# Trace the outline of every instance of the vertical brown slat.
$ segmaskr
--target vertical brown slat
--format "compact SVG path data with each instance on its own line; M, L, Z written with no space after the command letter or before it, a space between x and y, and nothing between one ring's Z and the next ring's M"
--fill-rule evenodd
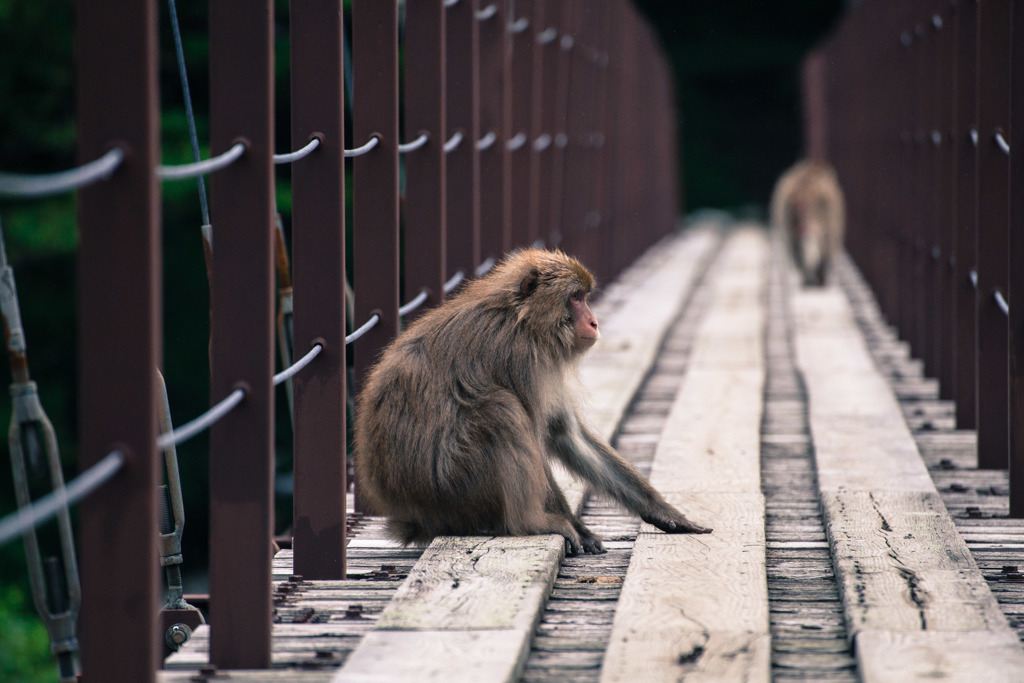
M569 89L570 53L572 37L572 2L558 2L557 9L553 9L551 23L558 28L558 36L554 42L556 52L554 85L555 91L550 132L552 136L552 143L549 149L551 168L550 200L547 220L549 228L548 239L549 247L561 247L564 235L563 208L565 194L568 94Z
M956 207L952 171L953 109L955 102L953 91L955 80L955 26L951 3L942 0L936 7L936 15L939 19L938 34L938 76L936 98L937 115L936 119L940 142L937 150L937 178L936 199L938 208L936 227L939 238L937 243L940 253L938 267L938 297L942 339L939 358L940 397L945 400L954 399L956 315L954 289L955 256L953 246Z
M562 49L567 52L568 64L565 92L565 102L562 173L561 194L560 230L561 238L560 247L570 253L576 253L581 240L581 190L583 178L580 140L581 136L581 107L583 80L581 51L585 37L582 29L584 12L580 3L575 0L570 0L566 5L566 30L567 36L563 36Z
M273 240L273 3L236 0L213 0L209 6L210 28L211 150L219 154L241 139L247 146L241 159L211 177L212 214L214 221L212 308L212 398L219 400L241 385L246 389L245 401L212 427L210 465L211 512L210 586L211 602L223 619L211 627L210 663L225 669L270 667L271 591L270 544L273 531L274 411L272 385L274 343Z
M1019 67L1024 64L1024 9L1018 4L1013 11L1012 73L1009 140L1011 146L1010 165L1010 208L1009 291L1010 407L1010 517L1024 517L1024 155L1020 142L1024 137L1024 73Z
M428 307L444 300L443 284L447 278L446 249L446 170L444 144L446 139L445 86L445 27L446 11L443 0L410 0L406 3L405 42L405 139L410 142L425 132L429 137L426 146L405 154L406 201L405 206L405 266L404 301L408 301L426 289L428 298L424 305L405 317L408 322Z
M508 199L508 152L506 145L509 121L507 114L509 82L507 68L508 61L506 21L508 8L503 0L482 1L479 12L480 96L480 123L479 134L481 139L493 134L495 139L490 146L479 151L480 186L481 258L498 257L511 247L511 241Z
M979 4L979 215L978 270L979 287L978 334L979 373L978 396L978 463L981 468L1006 468L1008 461L1008 320L993 300L996 291L1007 292L1009 229L1009 158L997 146L994 136L997 131L1007 132L1009 121L1011 5L1004 0L992 0Z
M912 4L913 11L911 28L913 37L912 51L913 69L909 86L912 91L912 123L910 131L912 138L912 194L914 210L910 218L912 265L912 325L909 337L913 355L926 363L926 373L930 374L931 370L929 355L931 334L928 328L928 299L929 289L927 281L929 244L927 231L929 227L930 217L927 212L931 200L928 184L928 166L927 154L930 143L927 132L928 74L931 68L931 56L928 51L929 43L927 38L925 0L915 0Z
M299 149L317 134L322 144L313 154L295 163L292 169L292 224L295 356L301 356L319 339L325 346L313 364L293 378L294 412L294 471L293 532L294 572L308 579L341 579L345 577L346 406L345 291L345 199L343 79L343 30L341 4L336 0L293 0L290 5L292 126L292 146Z
M529 173L529 199L527 236L530 242L540 240L548 247L549 229L543 217L550 201L551 137L554 101L554 81L557 75L556 57L557 33L553 25L553 15L557 15L557 8L552 0L536 0L528 36L532 47L531 102L530 127L528 140L530 164ZM539 140L547 145L541 149L535 149L535 143Z
M942 315L939 296L939 262L942 256L938 246L939 202L938 189L938 147L934 137L938 130L937 115L937 97L939 70L939 51L938 32L935 25L936 0L925 0L921 9L921 19L924 29L926 64L921 75L924 84L922 132L922 155L925 169L921 210L923 215L921 232L924 246L922 257L924 278L922 292L924 306L923 353L927 376L941 378L942 370L939 361L944 340L942 334Z
M160 478L155 447L157 425L155 369L159 366L162 331L160 314L161 282L159 191L154 171L158 158L157 3L120 1L99 10L88 2L77 2L77 61L78 159L92 161L116 145L126 150L125 160L111 177L78 192L79 256L78 284L79 324L79 460L83 471L117 448L127 457L123 470L80 505L80 566L83 597L78 632L84 681L154 681L160 654L157 626L158 592L156 486Z
M461 0L446 9L446 67L445 71L446 107L446 130L449 137L457 133L462 133L462 142L446 155L447 264L449 277L460 271L469 277L480 260L480 187L479 156L474 143L479 137L479 26L474 14L475 0Z
M533 85L535 32L535 4L533 0L517 0L509 5L510 10L509 23L510 81L509 88L510 102L509 143L516 146L508 151L509 162L511 246L525 246L535 241L536 237L531 235L529 214L533 199L531 195L530 171L532 152Z
M375 135L379 138L378 147L354 159L353 201L355 324L360 326L374 314L380 315L380 322L355 344L355 362L356 382L358 387L382 348L396 336L399 329L398 160L398 91L397 4L355 0L352 7L353 75L353 145L362 145Z
M961 429L974 429L976 425L977 337L977 293L969 275L976 270L978 200L977 147L972 138L971 131L976 131L978 103L977 88L977 3L972 0L961 0L957 5L956 31L957 35L956 120L952 145L954 152L954 189L956 196L955 252L956 262L954 281L956 300L955 380L956 394L956 426Z

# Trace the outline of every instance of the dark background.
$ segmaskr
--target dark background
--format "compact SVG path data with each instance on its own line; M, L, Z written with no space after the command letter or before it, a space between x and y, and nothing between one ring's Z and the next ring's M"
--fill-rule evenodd
M777 175L802 153L798 61L836 22L845 4L836 0L704 3L639 0L638 4L657 30L676 73L683 187L686 208L715 207L748 213L761 211ZM72 194L42 201L0 202L0 216L10 260L15 268L33 378L38 382L42 401L57 430L67 479L75 474L76 359L75 354L75 200ZM75 165L73 4L64 0L0 0L0 170L43 173ZM202 413L209 404L207 353L208 295L199 230L201 222L195 184L189 181L163 184L165 321L164 368L176 424ZM13 542L0 549L0 680L57 680L45 634L32 608L21 543ZM179 448L187 517L184 554L195 588L201 588L207 553L207 438L200 436ZM162 131L163 163L180 163L192 160L166 5L160 2ZM207 157L207 3L177 0L203 156ZM277 134L286 145L289 138L287 1L277 0ZM0 516L15 507L8 456L0 454ZM278 420L278 471L283 474L291 470L289 423ZM278 203L286 218L291 204L286 168L279 177ZM278 501L279 529L289 523L291 499L283 494ZM10 402L0 400L0 424L9 421ZM283 397L277 413L287 415Z

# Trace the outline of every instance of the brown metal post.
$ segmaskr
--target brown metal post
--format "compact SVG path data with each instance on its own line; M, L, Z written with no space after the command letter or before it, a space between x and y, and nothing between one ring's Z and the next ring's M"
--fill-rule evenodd
M943 0L936 5L937 22L933 22L938 38L937 80L936 89L937 127L936 168L937 176L935 197L937 205L936 229L938 234L937 246L939 254L937 261L938 289L937 295L941 342L938 360L941 399L950 400L954 398L955 340L955 317L954 274L955 260L953 245L956 206L952 171L953 109L955 105L953 90L955 82L955 28L950 2Z
M352 125L354 145L363 145L374 137L378 139L377 147L354 159L353 218L355 325L362 325L375 315L380 316L376 326L356 342L354 349L355 381L358 390L381 350L397 335L400 328L399 312L398 63L398 3L374 3L367 0L355 0L352 6L353 120ZM369 511L356 488L356 510L363 512Z
M1016 518L1024 517L1024 154L1019 141L1024 139L1024 72L1016 66L1024 64L1024 9L1018 5L1013 11L1013 31L1014 37L1012 51L1011 116L1009 132L1010 156L1010 209L1009 292L1010 414L1010 516Z
M117 680L154 681L161 651L157 628L158 592L156 487L161 476L155 446L157 430L156 371L161 359L161 322L160 193L154 170L159 159L157 3L122 0L97 11L91 2L78 2L76 44L78 158L83 162L94 160L115 146L124 149L126 158L112 176L78 192L79 416L79 466L84 471L118 448L127 456L122 471L80 505L80 568L83 597L78 630L84 681L98 683Z
M480 187L479 154L474 143L479 139L479 27L475 14L476 0L461 0L447 8L445 40L446 48L445 86L446 92L446 129L448 136L461 135L461 142L446 154L446 202L447 220L446 243L448 278L460 270L469 278L480 261Z
M961 429L974 429L976 424L977 340L977 291L970 275L976 271L978 203L978 175L976 134L978 105L977 68L978 41L977 3L972 0L961 0L956 6L957 59L955 128L952 143L954 154L954 191L956 195L955 258L954 286L956 297L955 383L956 397L956 426Z
M293 0L290 5L292 124L292 148L300 148L316 135L322 143L311 155L295 163L292 169L292 244L295 356L301 356L319 341L324 347L312 366L293 377L294 415L294 475L293 530L294 572L308 579L341 579L345 577L346 406L345 293L345 200L342 12L339 0Z
M555 41L556 48L554 85L555 89L552 124L550 131L552 138L552 145L550 149L551 163L551 176L549 213L546 220L550 230L547 237L549 247L561 246L564 237L563 206L565 199L566 175L567 120L569 93L570 52L572 43L572 2L560 2L553 10L552 24L558 28L558 35Z
M548 215L550 203L551 162L555 79L557 75L557 28L553 25L558 13L554 0L536 0L529 33L533 52L531 82L531 114L528 144L530 149L528 228L527 232L530 243L541 239L547 246L550 230L544 216Z
M533 114L533 82L535 51L535 0L519 0L509 5L508 32L510 59L509 85L510 105L508 109L510 114L508 146L510 195L511 246L523 246L531 244L537 238L531 235L529 211L533 201L531 196L530 169L533 152L531 123Z
M211 150L219 154L241 140L247 147L240 160L211 176L212 213L215 218L212 299L212 397L218 401L240 386L246 390L245 401L212 427L210 465L211 514L210 529L210 596L220 620L211 625L210 662L223 669L262 668L270 667L271 593L270 545L273 532L274 408L272 382L274 350L274 192L272 163L273 143L273 3L242 0L213 0L209 6L211 114Z
M378 147L354 159L353 201L355 324L360 326L375 314L380 316L379 323L355 344L355 373L358 388L382 348L397 335L399 328L399 252L398 237L399 215L398 186L398 37L397 4L355 0L352 7L353 65L353 145L362 145L375 136L379 139Z
M480 139L474 142L484 141L480 150L481 232L481 258L498 257L511 248L510 217L508 204L510 191L507 146L509 122L507 112L509 101L507 94L509 90L507 36L507 3L503 0L482 3L482 8L478 11L480 68L479 72L480 94Z
M406 3L405 42L405 140L409 143L425 132L429 137L426 146L405 154L405 264L404 301L410 301L425 288L429 296L425 304L405 317L408 322L431 305L436 305L444 300L443 285L448 276L446 260L446 172L444 143L447 138L445 106L445 29L446 11L443 0L410 0Z
M978 264L979 297L978 326L979 379L978 390L978 463L981 468L1006 468L1008 464L1008 390L1008 320L995 301L996 292L1007 293L1009 230L1009 156L1000 149L996 141L997 133L1008 134L1010 98L1011 3L1001 0L994 0L979 4L979 219Z

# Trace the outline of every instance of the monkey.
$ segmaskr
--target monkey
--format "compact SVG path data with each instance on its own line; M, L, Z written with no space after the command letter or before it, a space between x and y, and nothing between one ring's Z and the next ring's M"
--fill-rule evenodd
M578 404L578 360L599 338L598 322L587 303L596 281L579 261L561 252L530 248L508 254L487 276L468 282L462 291L414 321L383 352L369 373L357 399L354 443L357 489L373 511L386 516L388 534L405 544L423 544L440 535L562 535L567 555L605 553L602 542L571 510L551 471L551 457L572 473L657 528L669 533L711 533L676 510L621 456L584 424Z
M771 198L771 213L773 228L786 245L802 277L804 286L824 286L833 257L842 249L845 230L845 201L834 170L829 164L801 160L786 171L777 182Z

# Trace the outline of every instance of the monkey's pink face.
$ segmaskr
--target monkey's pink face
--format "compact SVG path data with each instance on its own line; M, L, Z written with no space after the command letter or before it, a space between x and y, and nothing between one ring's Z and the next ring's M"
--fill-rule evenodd
M581 351L585 351L594 345L600 335L597 320L588 305L586 293L581 291L570 296L570 302L578 347Z

